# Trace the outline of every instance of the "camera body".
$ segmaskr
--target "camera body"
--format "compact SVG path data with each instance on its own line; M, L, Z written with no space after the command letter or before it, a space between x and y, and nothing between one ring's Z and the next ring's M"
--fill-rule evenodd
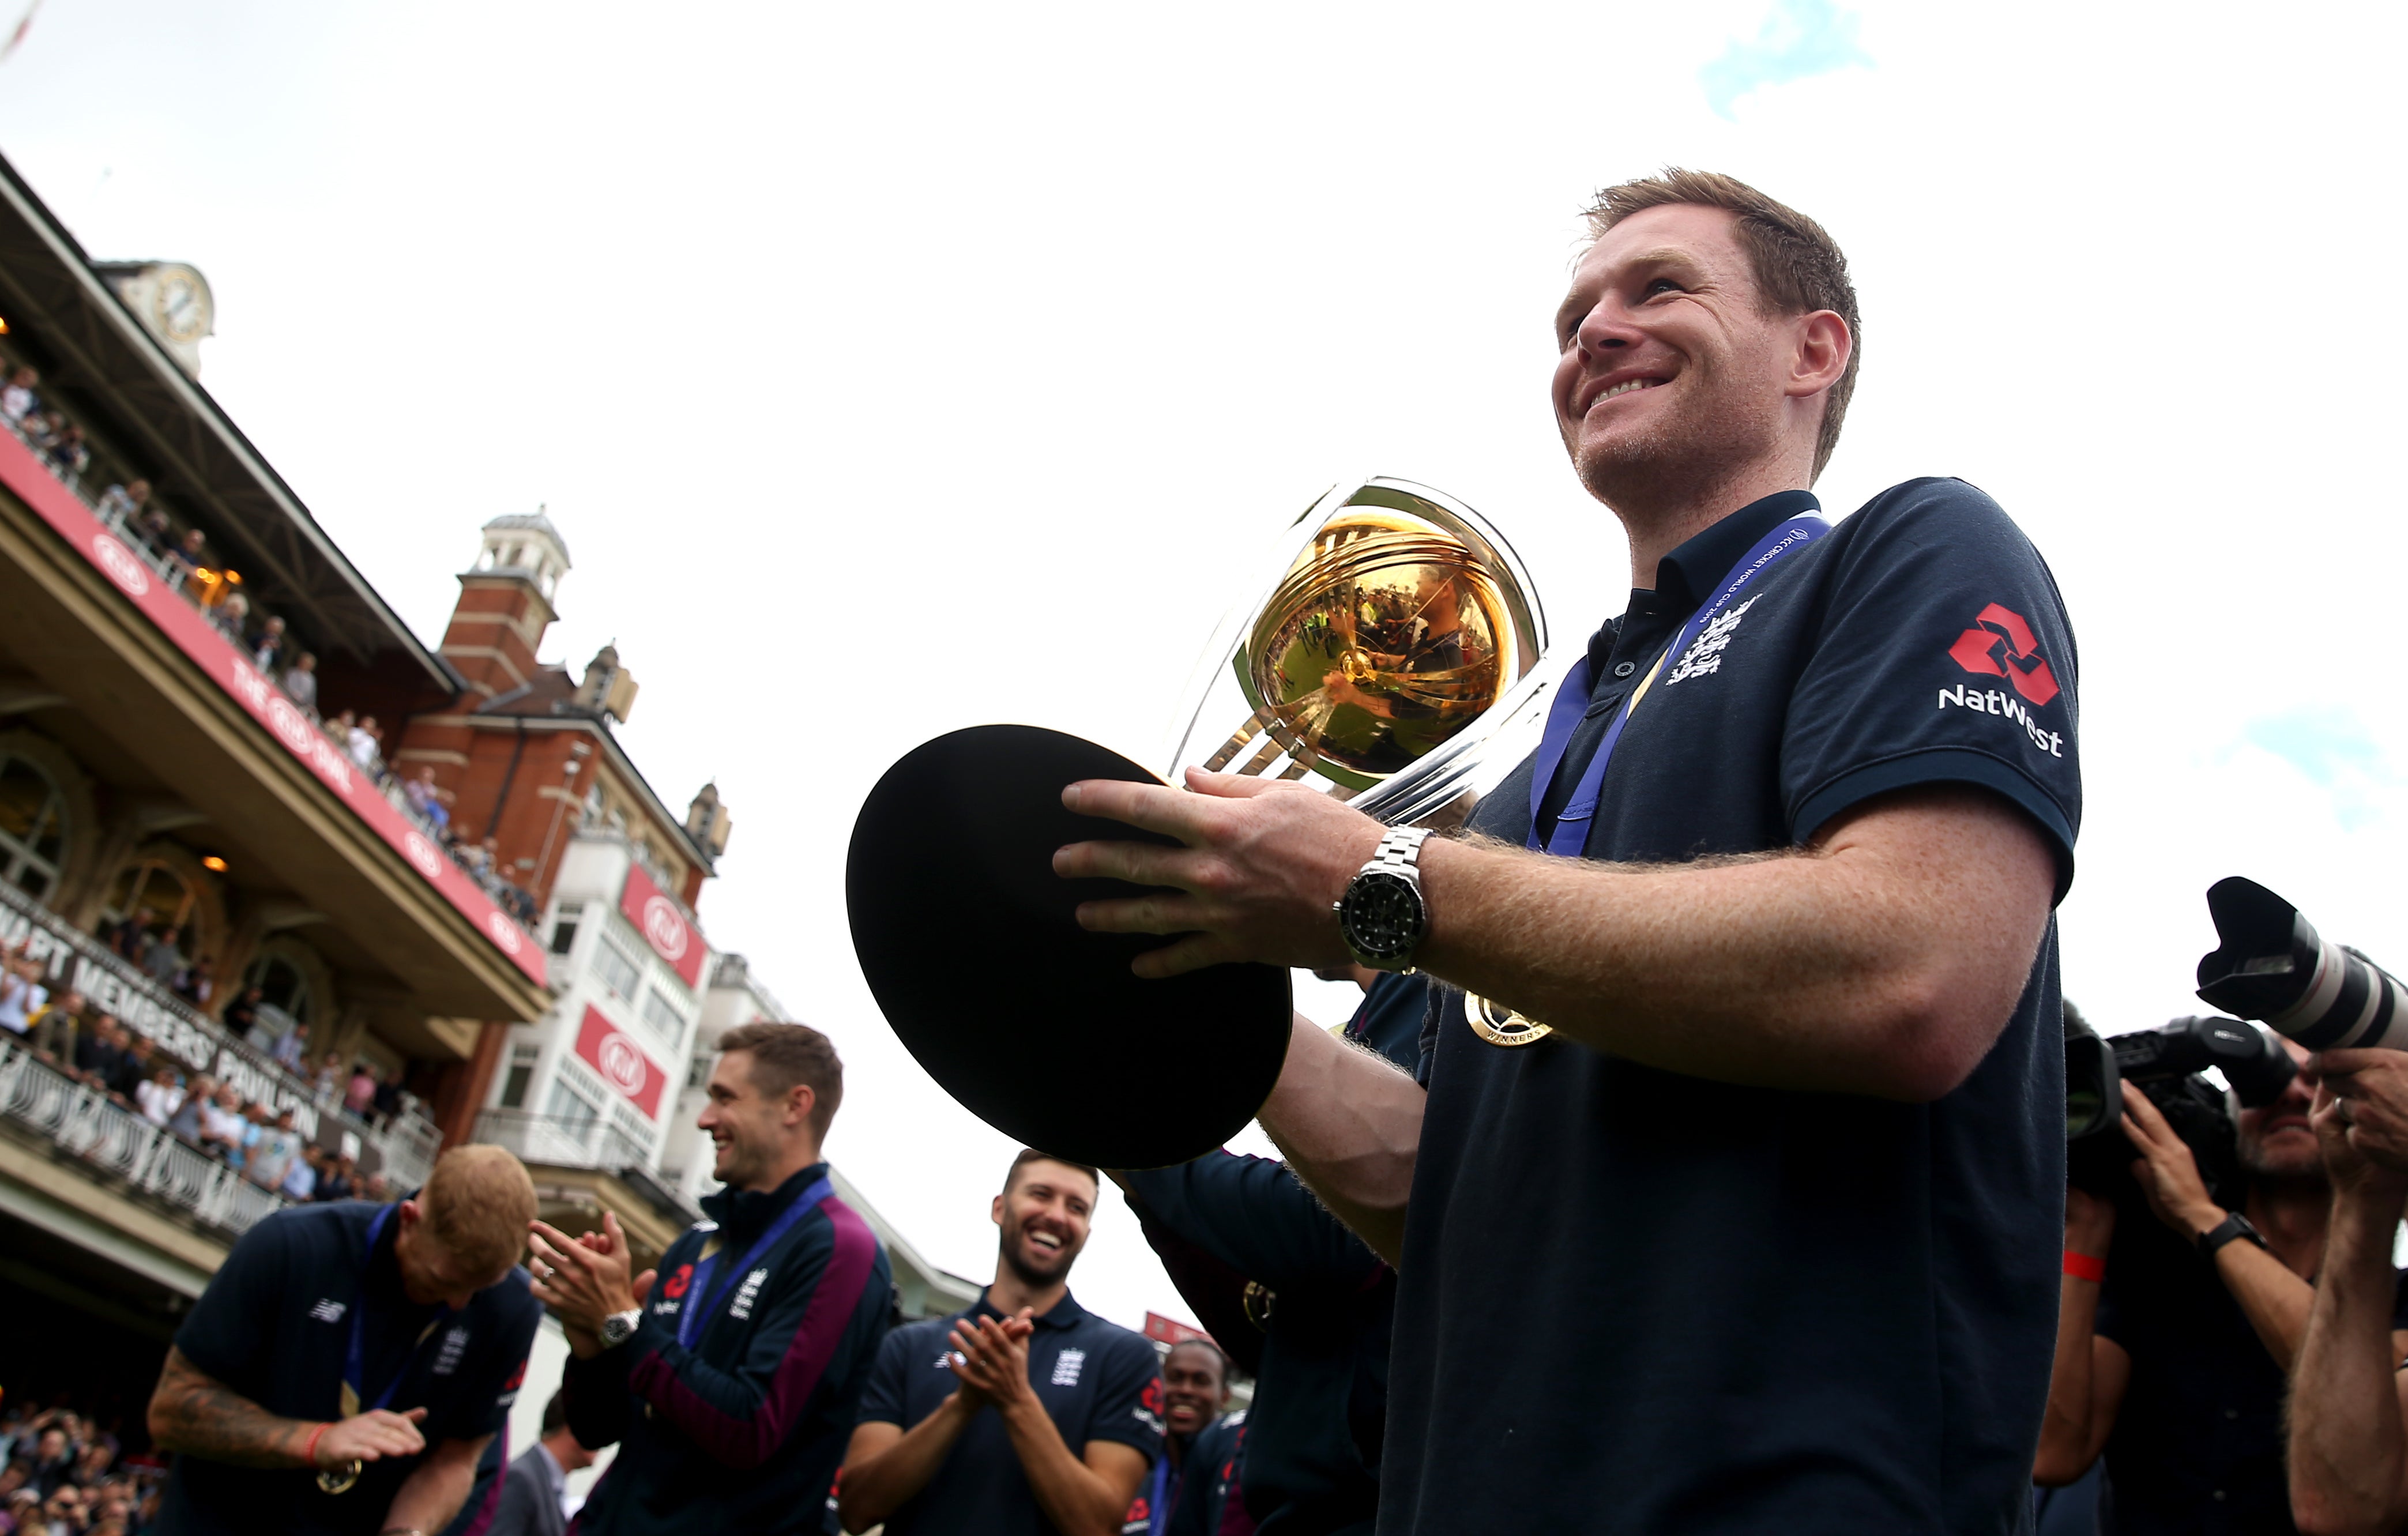
M2288 1052L2272 1036L2248 1023L2223 1017L2183 1017L2159 1027L2103 1040L2070 1012L2065 1026L2069 1183L2092 1194L2123 1201L2141 1199L2128 1169L2138 1155L2119 1127L2124 1113L2120 1084L2130 1081L2143 1090L2189 1148L2210 1190L2225 1191L2239 1176L2236 1128L2225 1094L2199 1074L2212 1067L2221 1071L2242 1107L2260 1108L2278 1098L2297 1073Z

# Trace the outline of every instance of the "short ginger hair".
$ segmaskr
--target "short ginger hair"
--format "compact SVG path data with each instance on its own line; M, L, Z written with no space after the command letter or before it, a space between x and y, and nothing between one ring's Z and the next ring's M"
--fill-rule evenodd
M1844 321L1853 345L1841 379L1828 389L1812 470L1818 478L1834 451L1857 377L1862 340L1857 298L1842 251L1817 222L1730 176L1668 166L1656 175L1600 189L1584 213L1592 243L1624 220L1651 208L1678 205L1719 208L1734 214L1739 243L1748 257L1764 312L1794 316L1829 309Z
M716 1043L722 1055L741 1051L751 1054L748 1076L754 1086L767 1095L781 1096L798 1084L811 1087L815 1098L810 1119L815 1139L824 1142L843 1095L843 1066L832 1042L822 1031L798 1023L755 1021L724 1032Z
M456 1147L442 1154L417 1198L432 1238L479 1274L499 1271L515 1263L526 1245L529 1224L538 1216L538 1202L532 1180L518 1157L501 1147L479 1144Z

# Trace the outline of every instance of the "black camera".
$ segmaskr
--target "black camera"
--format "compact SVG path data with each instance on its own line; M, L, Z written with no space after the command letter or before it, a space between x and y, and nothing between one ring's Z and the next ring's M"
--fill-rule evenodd
M2296 908L2256 882L2232 876L2211 886L2206 897L2220 945L2198 965L2198 995L2214 1006L2259 1021L2311 1050L2374 1046L2408 1051L2408 1011L2401 1007L2403 984L2358 951L2324 940Z
M2239 1173L2235 1128L2223 1094L2199 1073L2212 1067L2220 1070L2242 1106L2259 1109L2278 1099L2297 1073L2292 1057L2276 1040L2248 1023L2221 1017L2181 1018L2160 1027L2102 1040L2069 1007L2065 1021L2069 1182L2093 1194L2114 1198L2131 1190L2128 1166L2138 1154L2118 1127L2124 1112L2120 1083L2129 1081L2140 1086L2190 1149L2210 1189L2223 1188Z

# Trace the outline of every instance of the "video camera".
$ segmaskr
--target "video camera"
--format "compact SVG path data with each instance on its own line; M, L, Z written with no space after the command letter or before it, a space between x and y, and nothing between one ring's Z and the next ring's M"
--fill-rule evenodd
M2261 1108L2278 1098L2297 1073L2292 1057L2274 1039L2248 1023L2224 1017L2181 1017L2160 1027L2103 1039L2069 1008L2065 1020L2069 1183L2096 1195L2114 1199L2130 1188L2128 1166L2138 1155L2118 1127L2124 1112L2120 1083L2139 1084L2191 1151L2210 1189L2220 1188L2239 1172L2235 1129L2222 1093L2200 1074L2210 1067L2219 1069L2243 1107Z

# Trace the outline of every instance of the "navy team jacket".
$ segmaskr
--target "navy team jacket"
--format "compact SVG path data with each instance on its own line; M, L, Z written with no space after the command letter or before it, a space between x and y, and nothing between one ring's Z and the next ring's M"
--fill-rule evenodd
M617 1442L620 1453L585 1504L575 1528L583 1536L818 1531L866 1380L890 1324L892 1286L889 1257L862 1217L830 1193L749 1265L741 1262L787 1208L827 1172L822 1163L799 1171L773 1192L724 1190L701 1202L712 1218L682 1234L665 1256L636 1336L587 1360L571 1359L564 1381L570 1426L580 1443L595 1449ZM678 1342L680 1315L691 1306L712 1308L691 1349ZM695 1269L710 1242L720 1255L701 1285Z

